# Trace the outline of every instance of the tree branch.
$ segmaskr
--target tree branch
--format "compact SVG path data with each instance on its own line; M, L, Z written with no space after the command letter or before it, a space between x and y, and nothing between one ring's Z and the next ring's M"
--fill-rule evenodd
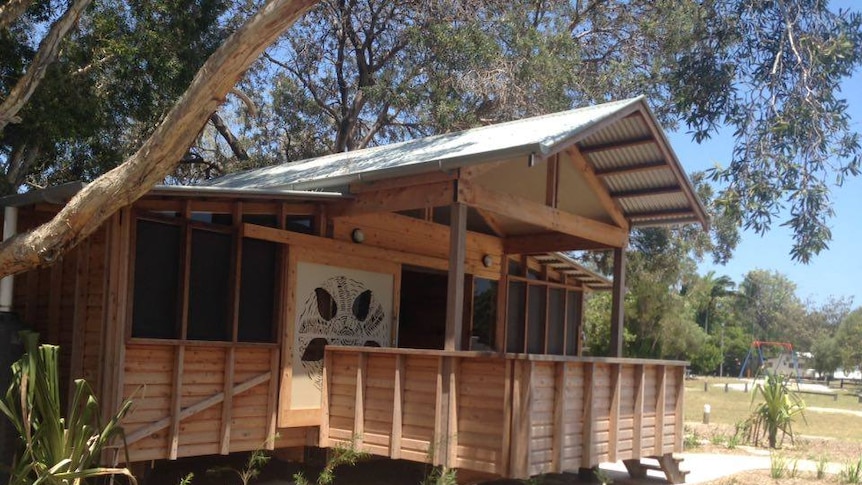
M0 30L1 30L7 27L25 13L27 9L33 2L33 0L10 0L5 4L0 6Z
M216 111L210 116L209 120L228 145L239 160L248 160L249 157L245 149L240 145L238 140L231 131L230 129Z
M30 98L43 78L49 65L56 60L61 42L67 33L77 22L80 16L92 0L76 0L63 15L52 26L50 30L40 44L38 52L24 75L16 84L7 97L0 106L0 133L8 123L20 121L17 115Z
M101 176L80 191L51 221L28 232L19 234L0 244L0 276L17 273L51 263L100 227L112 214L141 197L175 168L211 115L224 100L226 96L259 55L286 29L314 4L316 0L271 0L249 19L216 50L201 68L186 91L139 150L119 166Z

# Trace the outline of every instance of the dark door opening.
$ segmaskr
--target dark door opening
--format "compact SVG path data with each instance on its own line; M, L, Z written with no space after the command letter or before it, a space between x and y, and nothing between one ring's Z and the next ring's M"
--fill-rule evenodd
M445 338L447 295L447 273L421 268L405 268L401 272L401 289L399 319L398 346L402 348L437 349L443 349Z

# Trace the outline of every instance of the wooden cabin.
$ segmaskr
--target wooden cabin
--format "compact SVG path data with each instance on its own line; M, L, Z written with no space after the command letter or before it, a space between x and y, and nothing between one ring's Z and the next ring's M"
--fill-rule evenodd
M198 187L161 186L111 217L100 230L52 266L14 277L14 310L49 342L61 344L63 378L85 377L98 389L107 413L128 397L136 403L124 423L132 462L267 449L350 444L378 455L515 478L594 467L601 462L666 456L682 449L684 362L621 358L625 254L630 229L650 225L706 223L705 212L644 98L629 100L230 175ZM613 291L612 356L582 357L583 295L593 291ZM19 231L49 219L81 186L70 184L2 199L3 206L17 208ZM615 271L612 283L561 253L569 250L614 251Z

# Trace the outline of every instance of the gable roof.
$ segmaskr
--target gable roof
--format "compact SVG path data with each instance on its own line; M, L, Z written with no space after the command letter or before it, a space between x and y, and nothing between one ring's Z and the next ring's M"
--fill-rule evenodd
M311 190L337 190L355 182L365 182L453 169L519 157L543 158L577 144L633 226L694 222L707 223L707 214L643 96L635 98L583 108L360 150L335 154L232 174L209 181L207 185L228 189Z

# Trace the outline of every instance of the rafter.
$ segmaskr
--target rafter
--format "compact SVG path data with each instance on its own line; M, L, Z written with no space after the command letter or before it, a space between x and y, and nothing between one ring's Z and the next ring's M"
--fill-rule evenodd
M612 198L609 192L607 185L597 176L593 167L584 157L575 146L567 151L574 166L578 171L596 196L599 202L617 226L627 230L629 227L629 223L617 201Z
M628 243L628 231L624 229L574 214L548 207L543 204L509 194L496 192L466 181L460 181L458 185L458 200L474 207L510 217L548 230L562 233L592 241L612 247L621 247Z
M615 167L595 170L595 175L599 177L604 177L653 171L669 169L670 168L666 162L662 160L630 166Z
M622 141L589 146L579 147L581 153L586 155L606 151L639 146L655 143L655 139L649 136Z
M673 186L659 187L653 188L614 192L610 196L615 199L628 199L644 197L674 194L682 194L682 189L677 185Z

